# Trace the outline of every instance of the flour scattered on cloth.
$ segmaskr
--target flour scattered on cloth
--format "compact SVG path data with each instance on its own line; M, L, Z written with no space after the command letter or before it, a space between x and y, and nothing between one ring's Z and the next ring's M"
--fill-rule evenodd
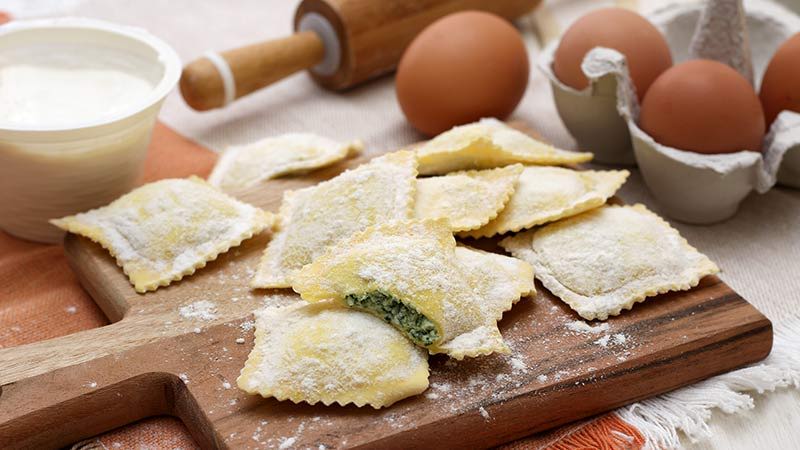
M186 319L195 319L205 321L211 321L218 318L216 303L206 300L199 300L179 308L179 314Z

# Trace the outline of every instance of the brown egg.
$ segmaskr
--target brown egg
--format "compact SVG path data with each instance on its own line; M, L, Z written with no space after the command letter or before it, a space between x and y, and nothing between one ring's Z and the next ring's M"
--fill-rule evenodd
M501 17L484 12L468 11L445 16L424 29L407 48L399 64L396 79L396 94L401 107L409 122L423 134L434 135L458 125L475 121L483 117L505 118L514 110L524 94L528 82L529 64L526 49L519 33L511 24Z
M767 124L771 124L781 111L787 110L800 113L800 32L791 37L779 47L768 65L763 78L760 90L760 100L762 104Z
M554 55L553 72L562 83L579 90L588 87L588 81L581 68L582 61L587 53L596 47L605 47L614 49L625 55L638 98L641 100L651 84L658 76L672 65L672 57L666 41L660 32L647 20L634 12L619 8L607 8L594 11L578 19L564 34Z
M725 153L746 150L759 151L765 129L764 115L758 97L749 82L732 68L719 62L708 60L692 60L677 65L664 72L650 87L641 105L640 118L640 127L658 142L674 148L702 153Z

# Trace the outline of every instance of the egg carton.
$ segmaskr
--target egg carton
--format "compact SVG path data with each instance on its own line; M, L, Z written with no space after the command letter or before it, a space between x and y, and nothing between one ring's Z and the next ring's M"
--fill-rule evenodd
M748 151L720 154L702 154L673 148L660 144L638 127L639 105L624 55L612 49L598 47L589 52L583 60L582 69L590 82L586 89L577 90L561 83L552 71L554 55L559 42L555 41L546 47L538 60L538 66L550 80L557 109L565 125L582 149L594 152L596 161L600 163L630 165L638 164L645 182L668 216L683 222L705 224L724 220L735 214L741 201L752 191L764 194L778 181L783 185L800 189L800 114L784 110L772 124L764 139L761 152ZM756 91L768 63L778 47L800 29L800 18L779 5L764 1L750 1L745 4L745 24L752 56L734 32L721 39L715 39L716 51L729 57L727 62L747 77L749 69L756 84ZM701 3L682 3L664 6L647 17L663 34L671 50L674 64L690 59L692 38L705 6Z

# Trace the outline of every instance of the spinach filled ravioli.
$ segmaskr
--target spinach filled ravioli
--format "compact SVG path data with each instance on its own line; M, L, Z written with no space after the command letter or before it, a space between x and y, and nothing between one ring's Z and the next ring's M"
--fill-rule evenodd
M359 141L340 143L327 138L308 133L290 133L273 137L269 137L247 145L231 147L225 151L219 159L208 179L211 184L225 190L246 188L267 180L285 175L302 173L330 165L344 159L353 154L360 153L364 145Z
M533 271L529 264L518 259L457 246L447 219L397 221L374 226L338 244L304 268L294 277L293 288L308 302L333 300L344 306L371 313L396 327L417 345L427 348L430 353L444 353L456 359L509 351L496 324L520 297L533 293Z
M121 197L105 207L51 221L55 225L67 231L84 236L100 244L115 257L137 292L142 293L156 289L191 274L219 255L272 225L274 221L273 215L222 193L197 176L186 179L168 179L146 184Z
M416 149L419 165L418 171L422 175L433 175L462 170L495 168L517 163L543 165L562 165L586 162L592 159L593 154L567 151L559 149L535 139L493 118L486 118L476 122L456 127L439 135Z
M417 179L417 185L415 207L415 217L420 219L431 218L446 218L450 221L451 230L455 232L480 228L496 217L506 205L514 191L515 184L524 167L520 163L496 169L456 172L441 176Z
M344 308L332 302L307 303L299 302L290 306L266 308L255 312L255 344L237 381L237 385L246 392L283 400L313 404L320 402L326 405L337 403L343 406L352 403L359 407L369 405L377 409L390 405L404 398L421 393L427 389L429 373L427 354L409 341L398 331L372 315Z
M280 209L275 235L267 246L251 285L256 288L289 288L294 273L323 253L329 247L372 225L386 221L412 218L417 164L413 152L401 151L384 155L354 169L346 171L332 179L304 189L286 192Z
M687 290L697 285L701 278L719 272L718 267L707 257L688 244L686 240L665 221L642 205L630 206L605 206L504 239L500 245L515 256L531 263L536 271L536 276L549 291L566 303L583 318L589 320L597 319L604 320L652 296L670 291Z

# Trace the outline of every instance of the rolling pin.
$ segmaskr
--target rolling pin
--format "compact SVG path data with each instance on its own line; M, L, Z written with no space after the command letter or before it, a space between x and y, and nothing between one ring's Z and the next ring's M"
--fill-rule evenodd
M285 38L258 43L218 53L211 52L185 66L180 82L180 90L187 104L197 110L206 110L225 106L233 101L306 68L315 81L329 89L342 90L394 70L406 47L421 30L439 18L451 13L470 9L490 12L512 20L533 9L540 0L302 0L297 9L294 20L295 33Z

